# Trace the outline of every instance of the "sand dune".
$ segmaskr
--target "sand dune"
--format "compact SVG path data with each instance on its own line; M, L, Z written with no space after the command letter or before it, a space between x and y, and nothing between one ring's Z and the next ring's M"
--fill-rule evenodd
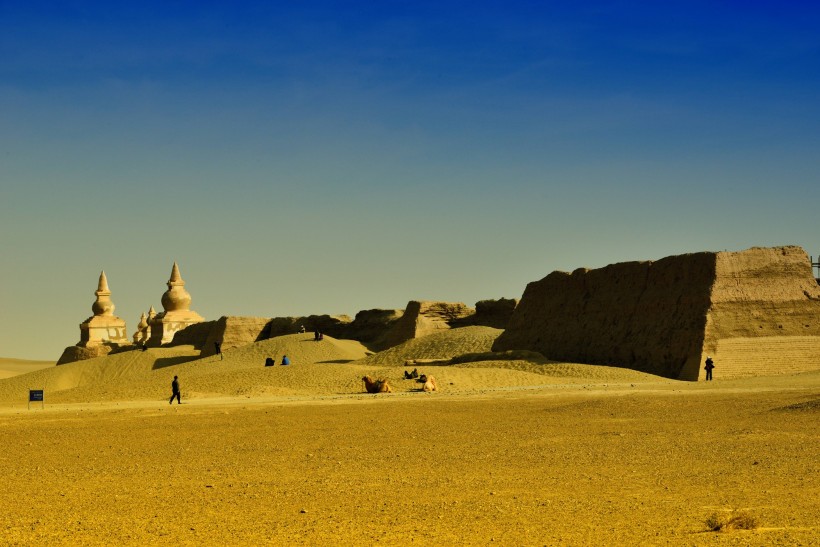
M316 343L311 333L281 336L225 351L222 359L215 355L199 359L199 352L191 346L151 348L146 351L131 351L39 370L0 381L0 402L15 405L26 403L29 389L45 389L47 403L74 403L146 400L160 401L170 396L170 383L174 375L179 376L184 399L189 401L213 398L305 397L349 396L363 393L361 378L365 374L390 380L396 393L411 393L419 390L420 385L403 377L406 360L445 359L459 354L487 352L500 331L487 327L468 327L446 331L409 341L373 356L360 342L328 338ZM458 394L474 393L500 389L567 383L632 381L655 382L665 380L629 370L583 365L532 362L518 359L484 361L448 366L418 364L420 372L435 375L442 391ZM278 365L285 354L293 363L289 366ZM267 357L274 358L277 366L264 367Z
M410 340L392 348L372 355L363 360L363 364L400 366L404 366L406 361L414 359L448 359L461 354L485 352L489 351L493 343L502 331L491 327L473 326L444 331Z
M0 380L42 369L51 367L55 365L55 361L47 361L29 360L9 358L0 358Z

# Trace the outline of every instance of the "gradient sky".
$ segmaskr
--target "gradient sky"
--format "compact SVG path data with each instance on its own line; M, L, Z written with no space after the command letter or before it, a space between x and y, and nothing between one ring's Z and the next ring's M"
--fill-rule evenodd
M0 2L0 356L57 360L63 348L79 341L79 324L90 315L99 272L106 270L117 311L132 335L141 312L159 304L174 260L178 261L196 310L209 320L224 315L280 316L404 307L411 298L474 302L485 298L520 297L527 283L551 272L691 252L795 244L815 255L820 251L820 6L806 2L429 2L419 1L349 2L8 2Z

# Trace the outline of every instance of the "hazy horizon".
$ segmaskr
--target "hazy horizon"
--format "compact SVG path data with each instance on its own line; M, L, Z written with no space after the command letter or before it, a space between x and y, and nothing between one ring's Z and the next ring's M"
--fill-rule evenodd
M89 317L100 270L106 270L116 310L132 336L141 312L157 308L175 259L193 299L192 308L210 321L222 315L276 316L355 313L366 308L403 308L409 300L475 301L490 298L520 298L527 283L557 271L702 251L740 250L755 246L799 245L816 257L820 122L820 6L774 4L595 2L554 7L533 3L336 2L212 4L147 2L123 7L101 2L0 4L0 353L1 357L57 360L63 348L79 342L79 323Z

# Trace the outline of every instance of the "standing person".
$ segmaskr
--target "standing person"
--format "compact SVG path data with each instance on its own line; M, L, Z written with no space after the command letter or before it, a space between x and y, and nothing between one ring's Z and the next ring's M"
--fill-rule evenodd
M314 339L315 341L319 341L320 337L320 334L318 330L315 330L314 333Z
M172 389L172 395L169 401L171 405L175 397L180 405L181 403L181 395L180 388L177 375L176 377L175 375L171 385Z
M705 362L706 380L710 382L713 378L712 372L715 367L714 363L711 357L712 356L708 356Z
M215 354L220 356L220 360L224 359L224 356L222 355L221 348L221 342L219 341L214 341L215 353Z

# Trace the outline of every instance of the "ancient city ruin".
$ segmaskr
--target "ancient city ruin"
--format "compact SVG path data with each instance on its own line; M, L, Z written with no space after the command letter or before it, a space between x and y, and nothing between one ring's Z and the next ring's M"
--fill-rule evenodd
M536 351L553 360L626 367L681 380L696 380L703 376L702 363L711 354L722 377L780 374L820 369L820 288L814 277L809 256L798 246L772 248L754 248L740 252L706 252L669 257L653 262L626 262L592 270L578 269L571 273L553 272L543 279L529 284L507 327L494 344L493 351L520 349Z
M820 289L812 268L818 265L798 246L755 248L740 252L706 252L667 257L657 261L618 263L594 270L578 269L571 273L556 272L528 285L521 300L504 299L479 301L473 309L459 302L410 301L404 310L379 309L359 311L353 319L344 315L316 315L297 317L259 317L225 316L209 322L190 309L191 298L175 262L162 300L163 311L157 315L153 307L141 315L132 342L126 335L125 321L113 315L114 307L105 272L101 274L91 317L81 324L81 341L65 350L58 364L96 357L138 346L193 345L204 357L215 353L214 341L228 349L303 330L319 331L331 337L357 340L376 352L442 330L472 325L487 326L504 330L493 346L494 351L521 350L536 351L551 360L625 367L680 380L697 380L703 376L702 364L707 355L714 357L721 378L801 372L820 368Z

